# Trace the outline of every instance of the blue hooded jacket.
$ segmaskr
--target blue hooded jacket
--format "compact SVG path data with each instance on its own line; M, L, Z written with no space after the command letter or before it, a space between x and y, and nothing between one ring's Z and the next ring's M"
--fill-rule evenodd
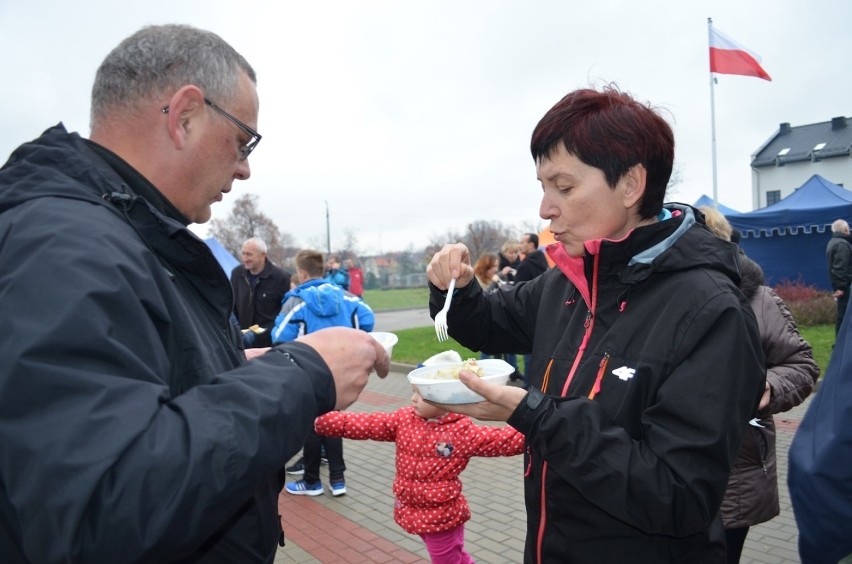
M365 302L325 279L311 279L285 294L281 311L276 318L271 340L275 344L294 340L298 337L324 328L342 326L370 331L374 328L375 319L373 311Z

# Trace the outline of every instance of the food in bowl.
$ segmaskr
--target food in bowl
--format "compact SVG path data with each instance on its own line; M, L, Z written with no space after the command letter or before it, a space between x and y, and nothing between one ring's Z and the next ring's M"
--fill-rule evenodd
M442 367L430 374L424 374L424 377L435 379L458 379L461 371L467 371L481 377L485 374L481 366L477 363L476 359L470 358L459 364Z
M467 387L458 378L458 374L463 368L464 363L446 363L417 368L408 374L408 381L416 387L423 398L436 403L449 404L477 403L485 399ZM500 359L483 359L475 362L482 372L480 378L488 382L499 385L505 385L514 369L511 365Z

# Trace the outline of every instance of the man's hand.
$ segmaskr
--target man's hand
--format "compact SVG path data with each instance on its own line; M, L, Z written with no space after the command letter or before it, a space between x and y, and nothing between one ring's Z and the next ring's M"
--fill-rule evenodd
M374 370L382 379L389 373L390 360L383 346L365 331L342 327L332 327L301 336L298 341L313 347L327 364L335 381L336 395L336 410L343 410L354 402L366 384L370 373Z
M433 256L426 270L428 279L433 285L442 290L447 290L451 278L457 278L456 288L463 288L473 280L474 275L469 252L466 246L460 243L455 244L446 245Z
M527 395L526 391L519 387L491 384L465 370L461 370L459 380L476 393L485 398L485 401L477 403L452 405L429 402L446 410L471 416L479 420L492 421L506 421Z

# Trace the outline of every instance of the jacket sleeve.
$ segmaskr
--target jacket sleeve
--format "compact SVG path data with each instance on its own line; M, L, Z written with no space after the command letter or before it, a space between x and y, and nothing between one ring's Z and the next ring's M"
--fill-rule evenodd
M486 295L476 280L461 289L456 289L448 316L448 333L459 343L472 350L485 352L489 354L502 353L530 354L532 347L532 336L543 289L547 285L564 276L558 269L552 269L532 280L505 288ZM429 301L430 314L433 319L443 305L446 294L430 284L430 296Z
M758 414L763 416L787 411L803 402L811 392L819 373L819 368L814 360L811 346L803 339L787 306L775 292L768 287L761 286L751 304L758 321L767 368L767 381L770 386L770 404Z
M469 440L472 446L471 455L483 457L514 456L524 453L525 436L509 425L498 426L472 425Z
M16 245L0 245L0 264L16 266L0 269L0 316L12 330L0 333L0 519L18 532L23 553L30 562L124 562L178 558L194 550L240 510L302 444L316 416L334 408L334 384L328 367L309 346L293 342L234 369L204 377L203 383L173 396L167 377L172 361L186 353L162 337L174 312L165 306L162 290L170 284L164 267L128 231L97 238L97 252L93 252L93 226L104 226L103 214L85 215L93 206L88 203L34 220L21 213L17 225L4 224L0 239L14 238ZM162 285L154 284L153 276L160 276ZM122 229L108 223L103 229Z
M304 302L298 297L293 296L286 299L282 305L281 311L276 317L272 331L271 338L273 344L278 344L293 341L300 335L300 328L303 322L299 318Z
M738 298L729 292L712 298L681 331L680 342L671 344L676 350L671 368L641 413L642 434L632 435L611 416L599 401L582 396L552 397L533 389L507 421L526 435L528 447L543 458L550 472L579 492L592 504L625 523L647 533L683 537L704 532L718 514L732 464L748 421L752 418L764 386L764 368L756 323L750 311L744 310Z
M395 441L398 427L400 411L390 413L380 412L366 413L333 411L316 419L314 427L319 436L338 437L356 440L372 440L390 442Z
M361 299L354 296L351 297L347 296L346 301L354 306L354 313L357 319L357 327L362 330L369 332L373 330L375 325L375 316L373 310L364 302Z
M802 562L824 564L835 563L852 553L852 537L849 526L852 521L852 353L852 335L848 332L852 326L852 320L845 318L837 337L836 344L818 393L814 396L795 434L789 452L788 486L799 535L799 551Z

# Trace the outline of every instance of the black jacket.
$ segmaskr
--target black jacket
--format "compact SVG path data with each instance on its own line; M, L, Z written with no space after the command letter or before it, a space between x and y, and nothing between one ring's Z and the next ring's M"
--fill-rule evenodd
M849 236L845 234L835 232L832 236L827 245L826 250L826 258L828 265L828 275L833 290L840 290L847 292L852 282L852 243L850 243Z
M528 254L516 269L517 271L514 278L515 283L532 280L545 272L548 268L548 262L543 252L537 249Z
M28 562L273 562L280 533L277 504L279 466L300 448L316 416L333 408L336 394L329 370L313 349L298 343L286 344L247 364L238 347L238 336L229 321L234 299L227 278L204 243L135 188L154 194L153 186L113 154L110 162L123 163L121 175L84 140L59 125L15 151L0 173L0 310L6 329L0 333L0 549L4 564Z
M283 297L290 289L290 274L276 266L267 258L264 268L254 280L253 285L250 281L245 267L241 265L234 268L231 274L231 284L233 288L235 304L234 311L241 329L246 329L256 324L265 329L263 333L257 334L253 346L258 347L269 347L272 343L270 335L273 328L275 319L281 309Z
M533 389L507 421L527 436L524 476L528 526L524 562L651 562L725 562L724 538L719 509L737 447L763 390L765 374L755 318L739 290L735 246L720 239L695 222L692 208L677 207L680 216L636 229L621 242L601 241L597 253L571 259L559 243L548 247L557 265L536 279L493 294L483 294L478 284L467 284L454 298L448 319L451 336L474 351L532 353L529 375ZM433 315L442 306L442 296L433 288L429 303Z

